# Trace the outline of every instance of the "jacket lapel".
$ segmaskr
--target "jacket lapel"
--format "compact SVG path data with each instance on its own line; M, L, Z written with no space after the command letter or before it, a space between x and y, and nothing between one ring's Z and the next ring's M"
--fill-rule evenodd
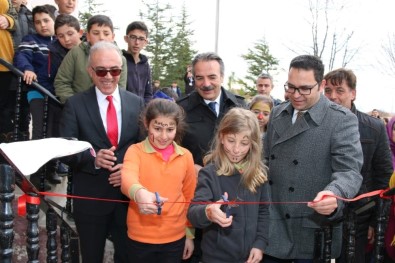
M111 145L111 142L109 140L103 124L103 121L101 117L99 108L95 91L95 87L92 87L86 94L85 92L85 97L84 99L85 103L84 107L85 107L88 114L93 123L94 127L91 127L95 130L96 130L101 139L108 145Z
M275 145L281 143L290 139L312 128L320 125L326 113L326 106L329 102L321 93L320 99L316 104L305 113L303 117L293 124L292 123L292 118L294 110L290 102L272 121L273 127L279 139L272 144Z
M133 106L131 105L127 107L122 106L124 105L127 105L127 102L125 100L124 92L119 87L118 91L119 89L121 103L122 121L122 126L120 130L120 134L119 145L123 145L123 143L124 135L127 134L128 130L130 131L131 129L126 125L131 122L127 119L130 118L129 112Z

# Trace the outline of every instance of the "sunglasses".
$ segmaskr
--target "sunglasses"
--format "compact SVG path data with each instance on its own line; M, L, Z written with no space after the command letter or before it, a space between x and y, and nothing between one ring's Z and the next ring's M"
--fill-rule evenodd
M122 69L116 68L110 69L106 69L102 68L96 69L92 67L92 68L98 77L104 77L108 74L106 73L110 73L111 76L115 77L120 75L122 71Z

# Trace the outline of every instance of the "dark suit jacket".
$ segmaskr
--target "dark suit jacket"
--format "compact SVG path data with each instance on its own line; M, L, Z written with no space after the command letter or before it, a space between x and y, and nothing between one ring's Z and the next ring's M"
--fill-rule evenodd
M64 107L60 127L60 133L62 137L73 137L79 140L90 142L96 152L101 149L108 149L112 147L107 135L100 114L94 86L87 91L76 94L68 99ZM95 158L91 155L89 151L84 152L73 156L67 161L73 170L73 194L98 198L119 199L125 199L121 192L119 187L114 187L108 183L108 179L110 172L105 169L96 169L94 165ZM115 152L118 164L122 162L126 151L130 145L138 142L140 129L139 124L139 116L144 106L144 102L141 98L126 90L118 88L120 93L122 112L122 121L121 134L118 146ZM97 215L104 215L110 213L114 207L115 203L111 202L90 201L74 199L73 204L73 208L74 212L82 212L86 214Z
M214 136L217 126L225 114L233 107L246 107L244 100L244 98L233 94L221 87L222 90L219 114L217 118L204 101L202 97L195 91L176 102L185 110L186 115L187 131L183 138L181 145L191 151L195 164L203 165L202 159L209 149L211 145L211 141Z

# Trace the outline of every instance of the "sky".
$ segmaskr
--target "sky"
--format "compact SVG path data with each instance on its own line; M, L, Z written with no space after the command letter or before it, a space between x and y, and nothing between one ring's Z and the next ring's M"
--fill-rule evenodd
M306 54L312 44L311 29L309 23L309 0L219 0L219 17L218 52L225 64L225 88L227 78L234 72L236 77L243 78L247 72L247 63L241 58L241 54L246 54L258 40L265 38L270 48L271 54L280 61L277 72L270 72L274 77L274 88L272 95L277 98L283 99L283 85L286 81L289 63L297 55ZM375 108L383 111L395 113L395 72L391 75L385 72L388 66L381 46L388 41L388 36L395 33L395 16L391 13L395 8L395 2L391 0L348 0L345 7L342 11L332 10L332 16L331 26L336 27L338 32L345 30L355 31L349 46L360 49L347 68L352 69L357 77L357 97L355 103L359 110L367 112ZM185 3L186 9L189 16L190 28L195 31L192 37L194 48L198 53L211 51L215 51L216 0L159 0L164 3L168 3L174 8L173 15L177 17L180 13L180 7ZM142 0L113 1L103 0L94 0L98 3L104 3L101 7L112 20L116 28L115 32L117 44L124 50L127 46L123 39L127 25L132 21L140 20L139 11L145 9ZM85 8L85 0L79 0L79 9ZM30 0L32 5L43 1L50 2L52 0ZM335 0L336 4L343 1Z

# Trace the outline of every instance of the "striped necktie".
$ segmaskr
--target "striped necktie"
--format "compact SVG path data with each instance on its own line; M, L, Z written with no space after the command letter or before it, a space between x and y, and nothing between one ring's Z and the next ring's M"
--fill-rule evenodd
M216 104L216 102L211 102L209 103L208 104L209 108L214 112L217 117Z

